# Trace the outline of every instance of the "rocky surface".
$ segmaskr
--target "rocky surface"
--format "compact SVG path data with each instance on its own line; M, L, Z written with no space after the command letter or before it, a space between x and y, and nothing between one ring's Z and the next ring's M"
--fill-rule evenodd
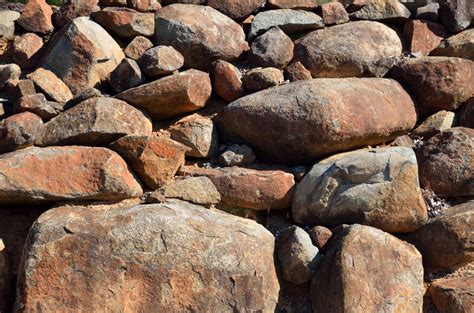
M430 285L429 290L432 299L435 304L438 311L452 313L456 312L465 313L469 312L474 306L474 300L473 296L474 290L474 276L464 278L442 279L436 281Z
M168 184L162 187L160 191L166 198L175 198L202 205L210 205L217 204L222 200L219 193L215 186L209 178L204 176L202 177L191 177Z
M448 38L444 41L435 49L431 53L431 55L438 56L456 57L468 59L474 62L474 29L468 29L464 31L452 36Z
M251 62L257 66L283 68L290 62L293 57L293 53L294 45L292 41L282 30L277 27L273 27L262 35L256 38L252 44L249 57L250 62Z
M5 119L0 122L0 151L3 153L28 147L36 143L40 136L43 130L43 123L40 117L30 112L25 112L13 115Z
M136 36L152 36L154 33L154 13L139 13L131 9L113 8L106 8L103 10L92 13L93 19L107 30L121 37L129 38L133 38Z

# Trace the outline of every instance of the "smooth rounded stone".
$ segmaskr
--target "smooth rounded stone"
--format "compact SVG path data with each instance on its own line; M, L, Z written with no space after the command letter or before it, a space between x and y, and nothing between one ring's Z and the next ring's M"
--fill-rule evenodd
M324 23L321 17L314 13L302 10L281 9L275 10L263 11L257 14L252 21L250 30L248 36L251 39L265 32L271 28L277 26L287 34L309 31L321 28L324 28Z
M265 5L266 0L207 0L206 5L214 8L229 17L236 20L240 20L244 19Z
M166 198L175 198L201 205L211 205L219 203L221 200L220 194L211 180L207 177L191 177L185 179L173 182L164 186L160 190Z
M294 9L311 10L315 9L318 6L317 1L311 0L267 0L267 6L278 9Z
M23 35L15 37L13 44L13 61L17 64L22 68L30 68L35 66L38 61L40 49L43 47L43 41L40 37L33 33L27 33Z
M444 131L434 136L424 143L422 147L417 150L417 156L419 164L419 172L421 185L432 190L436 195L444 197L474 196L474 156L474 129L462 127L456 127Z
M19 279L17 304L21 303L25 311L37 310L70 311L113 311L123 307L131 311L162 312L178 312L184 310L199 312L228 312L234 310L256 312L274 312L279 296L279 284L274 263L274 236L262 226L253 221L177 200L170 200L162 204L127 206L112 209L108 206L88 207L68 206L53 209L42 215L31 230ZM64 293L64 290L74 290L74 293ZM108 288L96 288L100 285ZM44 253L46 248L51 253Z
M463 30L468 28L472 22L472 16L471 5L473 4L468 1L462 0L450 0L442 3L440 7L439 12L440 19L443 25L451 32L459 32Z
M343 4L339 2L329 2L321 4L321 15L323 19L324 24L327 25L341 24L349 22L349 15L346 10Z
M267 67L265 68L255 68L245 73L242 80L246 87L249 92L255 92L279 85L283 83L284 79L282 71L276 68L272 67Z
M407 87L415 95L420 113L423 116L435 113L441 110L445 110L452 111L456 109L474 95L474 62L466 59L446 57L421 57L423 58L409 59L401 64L394 67L391 75Z
M154 13L140 13L131 9L123 8L106 8L102 10L92 13L93 19L108 31L118 36L126 38L132 38L136 36L153 36L155 29Z
M0 122L0 153L3 153L27 147L33 145L41 134L43 126L43 122L40 117L30 112L25 112L13 115L5 119Z
M421 19L436 22L439 20L439 16L438 12L441 4L434 2L425 5L417 8L416 11L416 19Z
M7 304L10 297L11 287L10 289L11 284L10 277L11 277L9 260L5 247L4 243L2 239L0 239L0 311L6 311Z
M303 64L311 73L313 77L345 77L374 76L372 73L376 71L383 59L398 57L402 54L402 44L400 39L395 31L381 23L369 21L358 21L335 26L312 32L305 36L299 39L295 43L295 58Z
M65 103L73 98L71 91L68 86L51 71L43 68L38 68L33 72L27 75L28 79L32 80L37 87L41 90L49 97L53 100L61 103Z
M345 223L350 224L357 223L372 226L388 232L409 232L418 229L428 221L427 209L419 185L417 159L412 149L400 147L389 147L354 151L335 155L316 163L308 174L306 174L295 190L292 208L293 218L296 222L306 225L322 225L332 227Z
M136 36L125 48L123 51L126 56L127 57L133 60L138 61L145 51L153 47L153 43L147 38L142 36Z
M474 28L471 28L450 37L446 39L435 49L429 54L435 56L440 56L457 57L467 59L474 61Z
M293 194L293 189L295 184L293 175L289 173L279 170L263 170L249 169L237 167L213 168L201 168L189 166L182 166L179 173L184 176L206 176L213 182L220 194L223 204L233 207L244 208L259 210L282 209L290 207Z
M324 249L331 238L333 234L331 230L330 229L323 226L315 226L308 230L308 232L314 244L315 244L318 249Z
M412 136L423 137L424 141L428 139L440 132L451 128L455 126L456 122L455 113L453 112L442 110L430 116L424 121L415 129L411 133Z
M284 75L285 79L291 82L293 82L301 80L307 80L312 78L311 73L309 70L307 70L301 62L294 62L289 65L285 68Z
M158 46L147 50L139 59L138 61L141 67L145 74L152 77L156 77L165 75L170 74L180 69L184 64L184 57L176 50L170 46Z
M141 71L139 66L137 62L131 59L124 58L114 71L112 72L110 77L109 82L112 88L117 92L121 92L128 89L139 86L145 82L145 78Z
M283 68L292 60L294 45L291 39L278 27L273 27L262 35L256 38L252 43L249 55L249 61L257 66Z
M56 12L52 16L54 24L57 28L61 28L75 19L75 18L83 16L90 16L94 12L102 10L98 4L98 0L69 0L62 4Z
M423 282L423 274L422 257L415 247L393 236L378 229L367 226L353 225L339 228L326 251L325 256L319 269L314 276L310 290L310 294L313 312L325 312L329 308L333 313L346 312L405 312L416 313L422 311L424 289Z
M212 64L211 73L213 85L213 89L217 95L226 101L229 102L236 100L244 95L244 87L243 83L241 79L242 75L238 68L228 62L221 60L219 60Z
M436 48L444 38L446 31L445 27L440 24L433 22L421 20L410 20L405 23L403 31L405 37L408 41L410 46L410 50L411 54L418 56L425 56L430 54L430 52Z
M320 264L322 259L322 255L319 252L318 248L313 245L309 234L299 227L293 225L286 229L282 234L278 241L277 252L279 260L281 264L284 279L292 283L299 285L310 281Z
M395 23L400 24L404 24L409 18L411 14L407 7L397 0L379 0L375 1L370 1L359 10L349 15L353 18L365 20L380 21Z
M2 89L7 85L11 84L15 85L18 81L20 77L21 73L21 68L16 64L13 63L9 64L0 64L0 89Z
M216 155L219 150L219 143L217 130L212 120L197 114L194 114L183 118L174 123L169 129L171 139L179 142L190 148L186 153L186 156L201 158L210 158Z
M469 101L464 104L460 113L459 124L459 126L474 128L474 98L471 98Z
M125 102L117 99L105 97L96 97L84 101L53 118L45 124L42 138L39 140L38 145L46 146L59 145L75 145L104 146L121 137L127 135L150 135L152 132L152 124L150 119L139 110L129 105Z
M71 90L75 95L88 88L94 87L107 79L111 73L124 58L124 54L121 48L109 34L98 24L92 21L87 17L80 17L75 19L69 24L60 30L49 44L41 64L46 69L50 70L56 74Z
M7 39L11 39L14 37L15 29L15 21L19 19L20 17L20 13L12 10L0 10L0 37L6 38Z
M18 102L14 105L14 110L18 112L31 112L39 116L44 120L48 120L56 116L63 111L63 106L57 102L49 101L46 98L42 93L39 93L31 95L26 95L20 98Z
M442 278L437 280L430 284L429 288L429 292L434 303L439 312L454 313L467 313L471 312L474 305L474 276L466 276L468 277L450 278Z
M211 7L187 4L171 4L156 12L155 22L156 26L155 37L155 45L161 45L172 46L184 56L185 66L189 68L204 69L209 68L213 61L218 60L232 61L237 59L248 47L243 30L238 24L228 17Z
M27 4L21 14L20 18L16 21L24 30L36 33L45 34L52 32L54 29L52 22L52 17L53 11L50 5L49 6L45 0L29 0Z
M240 99L226 106L216 117L221 142L243 143L249 145L258 156L293 165L313 164L318 159L338 152L388 142L406 133L415 126L417 117L413 100L395 80L376 78L346 78L344 79L315 79L290 83L256 93Z
M164 120L201 109L206 105L211 95L212 88L209 74L195 69L191 69L186 71L162 78L141 86L130 89L119 94L116 97L144 110L155 120Z
M0 155L0 176L5 178L0 181L0 203L26 203L49 202L61 200L118 200L140 196L142 192L140 185L129 171L127 165L123 159L113 151L105 148L71 146L73 147L49 147L45 148L31 147Z
M254 162L256 158L255 154L251 148L245 145L232 145L227 147L225 151L217 158L217 161L220 165L229 167L230 166L245 166L250 164Z

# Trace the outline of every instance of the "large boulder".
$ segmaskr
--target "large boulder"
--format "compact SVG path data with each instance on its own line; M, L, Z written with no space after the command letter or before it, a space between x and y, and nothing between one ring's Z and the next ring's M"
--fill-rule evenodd
M172 4L157 11L155 18L155 45L163 45L172 46L184 56L185 62L185 66L200 69L204 69L209 68L213 61L220 59L227 61L232 61L237 59L248 47L243 30L238 24L228 17L211 7L186 4Z
M25 203L64 200L116 200L139 196L143 193L140 185L129 171L124 160L113 151L103 148L71 146L73 147L50 147L46 148L32 147L1 155L0 156L0 203Z
M73 98L73 95L67 85L56 76L52 71L46 70L42 68L38 68L27 76L39 89L51 99L60 103L65 103Z
M416 120L415 106L410 97L397 82L389 79L369 78L346 78L344 79L317 79L295 82L266 90L241 98L225 107L219 114L216 119L222 142L244 143L250 145L261 156L292 164L313 164L319 158L341 151L387 142L407 132L415 126Z
M295 43L295 58L303 64L307 69L311 71L313 77L334 77L373 76L377 73L378 67L382 66L384 59L396 57L400 56L402 52L402 44L400 38L394 30L383 24L377 22L365 21L358 21L314 31L299 39Z
M421 193L418 178L418 168L415 154L412 149L401 147L390 147L355 151L336 155L318 162L297 186L293 199L292 212L295 221L306 225L318 225L335 226L346 223L358 223L373 226L388 232L408 232L418 229L426 223L428 217L425 203Z
M106 80L110 74L121 61L124 57L122 50L112 37L99 25L86 17L79 17L74 20L55 35L46 52L41 66L50 70L66 83L72 91L76 94L89 87L94 87L102 81Z
M274 312L279 297L279 285L274 265L274 237L262 226L252 221L180 201L176 200L161 204L118 207L111 209L107 206L89 207L62 207L51 210L42 215L34 225L30 232L19 279L16 309L48 311L116 311L179 312L189 310L197 312L245 312Z
M310 291L313 312L330 312L334 313L355 312L396 312L417 313L422 311L423 297L424 291L422 257L415 247L393 236L378 229L367 226L353 225L339 230L329 243L330 246L319 269L313 279Z

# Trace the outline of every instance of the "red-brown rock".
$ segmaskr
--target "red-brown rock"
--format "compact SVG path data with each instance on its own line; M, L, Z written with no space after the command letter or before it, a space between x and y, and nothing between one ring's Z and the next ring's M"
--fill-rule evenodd
M474 128L474 98L472 98L464 104L460 114L459 125L465 127Z
M321 5L322 17L325 25L341 24L349 21L349 15L345 9L343 4L339 2L330 2L328 3L324 3Z
M31 112L39 116L44 120L48 120L58 115L63 110L63 106L57 102L49 101L46 98L41 92L36 94L22 96L15 105L14 108L17 112Z
M229 17L236 20L241 20L247 17L265 5L266 0L207 0L207 5L214 8Z
M267 67L265 68L255 68L245 73L242 79L246 87L250 92L254 92L266 89L272 87L277 86L282 83L284 79L282 71L276 68L272 67Z
M291 82L302 80L307 80L312 78L311 73L309 70L307 70L301 62L294 62L286 67L284 73L285 79L289 80Z
M439 312L448 313L470 313L474 307L474 276L469 276L467 277L441 279L437 280L430 285L429 290L432 299Z
M0 122L0 153L7 152L27 147L33 145L41 135L43 123L40 117L30 112L25 112L13 115L5 119Z
M320 249L324 249L326 245L331 238L333 234L331 230L330 229L323 226L313 226L308 232L313 242L319 250Z
M32 73L27 76L30 80L32 80L36 86L40 88L43 92L53 100L60 103L64 103L72 99L73 95L67 85L62 81L52 72L48 70L42 68L38 68Z
M156 1L158 0L128 0L128 6L131 8L141 12L155 11L161 8L161 3Z
M53 21L56 27L60 28L64 26L73 20L78 17L85 16L90 16L91 13L99 11L98 0L67 0L53 15Z
M268 0L267 3L270 7L280 9L301 9L312 10L316 8L318 6L317 1L311 0Z
M92 16L96 22L110 32L124 38L132 38L136 36L152 36L154 33L154 13L140 13L131 9L123 8L106 8L104 9L93 13Z
M140 36L136 36L127 46L124 50L124 52L127 57L136 61L142 56L145 51L153 47L153 43L148 39L146 37Z
M54 27L52 23L52 17L53 11L51 7L47 4L45 0L30 0L26 6L21 14L21 17L17 21L18 24L26 30L31 32L43 34L49 33L53 31Z
M228 62L221 60L214 62L211 71L211 75L213 84L213 88L217 95L226 101L231 102L243 96L244 92L244 88L242 80L241 81L242 76L238 68Z
M425 56L427 55L438 46L443 39L446 33L446 29L440 24L433 22L421 20L409 20L404 26L404 36L407 38L410 45L410 49L411 53L420 56Z
M147 76L155 77L162 76L173 73L181 68L184 64L184 57L177 51L173 47L167 46L159 46L148 49L139 59L138 62L141 68Z
M458 57L468 59L474 61L474 28L471 28L457 34L448 38L439 45L436 49L432 51L430 55L439 56Z
M10 289L11 284L10 277L11 276L10 269L9 259L2 239L0 237L0 311L6 311L7 305L10 298L11 288Z
M143 75L137 62L133 60L125 57L117 67L111 74L109 81L111 87L117 92L121 92L128 89L139 86L145 82L145 76Z
M34 67L39 60L40 55L39 54L40 49L43 47L43 42L41 38L33 33L27 33L23 35L16 37L13 43L13 61L17 64L23 69L28 68Z

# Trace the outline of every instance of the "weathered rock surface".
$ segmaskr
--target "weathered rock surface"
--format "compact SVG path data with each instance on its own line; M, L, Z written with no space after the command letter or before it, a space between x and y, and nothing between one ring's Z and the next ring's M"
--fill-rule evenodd
M34 84L48 96L55 101L62 103L65 103L73 98L71 91L66 84L59 79L53 72L42 68L39 68L27 76Z
M311 73L311 72L304 67L305 66L300 63L302 62L294 62L286 67L284 73L285 78L291 82L297 81L300 80L307 80L312 78Z
M283 68L290 62L293 57L293 53L294 45L292 41L282 30L277 27L273 27L262 35L256 38L252 43L249 58L250 62L257 66Z
M192 69L159 79L147 84L130 89L119 94L116 97L145 110L154 120L164 120L185 113L195 111L205 106L211 94L211 82L208 74L194 69Z
M5 246L2 239L0 239L0 311L6 311L7 304L10 297L10 284L11 286L10 278L11 274L10 273L10 266L8 256L6 252Z
M453 112L442 110L430 116L422 123L415 129L411 133L412 136L422 137L426 140L430 138L440 132L451 128L455 126L456 119L455 117L455 113Z
M63 106L57 102L49 101L46 98L41 92L36 94L23 96L19 100L14 107L16 111L21 112L31 112L39 116L44 120L48 120L56 116L63 110Z
M52 32L54 29L52 22L52 17L53 11L51 7L47 4L45 0L30 0L26 6L21 14L21 17L17 21L18 24L27 31L30 31L36 33L44 34Z
M295 58L303 64L307 69L311 71L313 77L335 77L372 76L380 64L383 59L401 56L402 50L402 44L399 37L396 32L387 26L377 22L365 21L359 21L335 26L328 28L312 32L305 36L299 39L295 43Z
M221 142L243 143L251 146L258 155L294 165L314 163L317 159L337 152L390 141L413 128L416 122L415 106L410 97L397 82L388 79L368 78L361 79L350 78L346 79L318 79L296 82L259 92L240 99L226 106L216 118Z
M358 19L377 21L378 20L388 22L404 24L407 21L411 14L407 7L397 0L374 0L370 1L359 10L351 14L351 17Z
M420 20L410 20L404 24L404 34L409 42L410 48L411 53L418 56L425 56L429 54L433 50L437 47L444 38L446 31L445 27L440 24L428 21Z
M43 214L31 230L19 282L19 297L16 305L22 303L25 310L57 310L112 311L116 310L147 311L180 311L184 310L222 312L236 310L240 311L273 312L278 301L279 285L273 261L274 237L263 227L249 220L175 200L160 204L118 208L111 210L106 207L91 208L83 207L63 207L54 209ZM64 293L63 290L74 290L74 293ZM100 285L108 288L96 288Z
M444 41L435 49L431 53L431 55L436 56L443 56L464 58L469 60L474 61L474 28L472 28L459 33L448 38Z
M335 234L336 238L331 239L330 245L319 269L313 279L310 292L313 312L325 312L329 308L333 313L346 312L420 312L422 308L424 290L422 258L419 252L411 245L400 240L393 236L378 229L366 226L354 225L341 229Z
M13 43L13 61L17 64L23 69L28 68L34 67L39 60L40 53L39 55L40 50L43 46L43 42L41 38L37 35L33 33L27 33L23 35L16 37Z
M416 18L419 19L427 20L431 21L436 22L439 20L439 13L438 15L440 5L438 4L440 3L432 2L434 3L429 3L420 7L416 8Z
M21 73L21 68L17 65L13 63L11 64L0 64L0 89L2 89L7 85L11 84L13 85L17 83L20 77Z
M0 122L0 152L3 153L27 147L33 145L40 136L43 128L43 123L40 117L30 112L25 112L13 115L5 119Z
M266 0L207 0L207 5L214 8L229 17L236 20L241 20L247 17L253 13L258 9L265 5Z
M191 177L185 179L174 182L166 185L162 187L162 191L163 195L167 198L175 198L191 202L196 204L207 205L217 204L222 200L219 193L215 186L212 182L208 177Z
M6 38L7 39L11 39L14 37L15 27L15 21L19 19L20 17L20 13L12 10L0 10L0 37Z
M154 13L140 13L130 9L122 8L106 8L104 9L93 13L92 16L97 23L98 23L108 31L121 37L128 38L132 38L136 36L152 36L155 30L154 17Z
M272 67L267 67L265 68L256 68L252 69L244 74L242 80L245 85L246 89L251 92L255 92L279 85L283 83L284 77L282 71L276 68Z
M143 71L148 75L152 77L156 77L172 73L180 69L184 64L184 57L177 51L173 47L167 46L158 46L148 50L142 55L138 61Z
M58 10L54 12L53 17L53 21L55 26L59 28L64 26L72 21L78 17L91 15L91 13L96 12L100 10L97 0L70 0L64 3Z
M242 80L241 81L242 76L238 68L228 62L222 60L218 60L212 65L211 74L213 84L213 88L217 95L226 101L229 102L236 100L244 95L244 86Z
M315 226L308 230L309 234L313 243L315 244L318 249L323 249L327 246L326 245L331 238L333 234L331 230L330 229L323 226Z
M227 147L225 151L216 159L218 163L223 166L245 166L250 164L255 161L256 157L251 148L245 145L232 145Z
M439 12L440 19L443 24L451 32L458 32L463 30L469 27L472 21L471 9L472 9L471 5L468 1L458 0L453 0L451 1L443 2L440 7Z
M0 173L3 178L0 182L0 203L23 203L65 200L116 200L140 196L142 192L141 187L127 168L127 164L114 152L104 148L98 148L73 146L71 147L52 147L44 148L32 147L5 154L0 155Z
M145 51L153 47L153 43L147 38L142 36L136 36L125 48L123 51L127 57L136 61L142 56Z
M341 24L349 21L349 15L345 9L343 4L339 2L329 2L327 3L323 3L321 6L322 17L325 25Z
M459 126L474 128L474 98L471 98L469 101L464 104L462 109L460 113Z
M117 92L121 92L128 89L139 86L145 82L145 76L143 75L137 62L133 60L128 58L124 58L114 71L111 73L109 82L112 88Z
M312 0L267 0L267 5L274 8L281 9L301 9L312 10L316 8L318 3Z
M465 277L446 279L441 279L437 280L430 285L429 290L431 297L439 312L454 313L469 313L474 307L474 276Z

